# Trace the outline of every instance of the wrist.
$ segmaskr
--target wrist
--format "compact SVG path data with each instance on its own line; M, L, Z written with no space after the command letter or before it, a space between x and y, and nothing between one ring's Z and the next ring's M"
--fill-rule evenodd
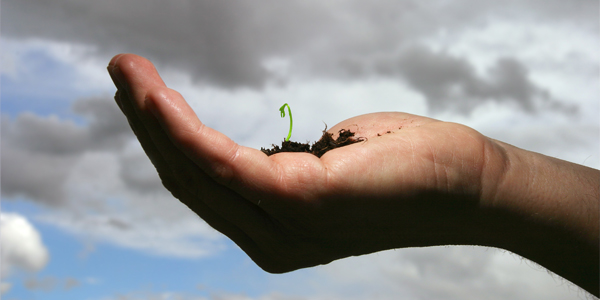
M600 178L600 171L510 146L500 142L495 142L500 151L496 156L502 164L495 166L491 164L482 178L482 196L480 200L481 209L486 216L485 227L488 231L485 237L479 237L483 244L508 250L531 260L539 264L596 295L598 291L599 240L598 225L599 219L598 206Z
M496 212L503 212L526 221L544 226L559 227L578 239L597 245L599 241L598 210L598 202L600 182L600 171L521 149L499 142L495 142L500 151L496 154L501 157L495 165L486 167L487 177L482 176L482 193L480 203L482 208Z

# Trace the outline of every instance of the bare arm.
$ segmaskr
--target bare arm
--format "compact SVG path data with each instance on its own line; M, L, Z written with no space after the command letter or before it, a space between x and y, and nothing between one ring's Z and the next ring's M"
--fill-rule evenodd
M495 192L482 199L482 207L491 209L497 217L494 227L497 235L492 242L498 247L512 251L537 263L578 285L598 297L599 289L599 227L600 171L539 154L523 150L497 141L506 151L506 170L502 180L496 185Z
M394 248L458 244L500 247L529 258L598 296L598 231L599 171L529 152L492 140L465 126L403 113L381 113L359 116L342 122L328 131L335 133L342 128L351 129L367 141L329 151L320 158L304 153L281 153L268 157L258 150L241 146L202 123L180 94L166 87L150 62L138 56L127 54L117 56L109 63L109 71L118 89L115 99L157 170L165 186L176 197L212 226L233 240L264 270L277 273L328 263L336 259Z

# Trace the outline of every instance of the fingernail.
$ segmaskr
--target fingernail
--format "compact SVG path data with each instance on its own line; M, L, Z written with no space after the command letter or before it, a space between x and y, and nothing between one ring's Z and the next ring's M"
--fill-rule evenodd
M107 67L107 70L113 82L118 89L122 89L124 90L127 88L126 81L122 73L118 67L117 66L117 62L122 55L123 54L119 54L112 58Z
M127 90L127 86L126 81L121 71L120 70L117 66L113 66L113 67L110 66L107 68L110 76L117 89L122 90Z
M116 61L118 61L118 59L124 54L117 54L119 55L115 55L111 60L108 65L110 67L114 67L116 65Z

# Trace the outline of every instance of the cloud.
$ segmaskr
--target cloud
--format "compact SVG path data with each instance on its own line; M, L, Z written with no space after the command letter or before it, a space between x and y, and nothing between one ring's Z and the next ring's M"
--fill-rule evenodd
M85 126L55 116L43 117L26 112L17 115L13 120L3 114L2 121L2 200L21 196L49 208L42 215L38 216L39 220L59 227L83 239L88 243L109 243L158 255L185 257L198 257L212 254L223 248L223 240L219 234L202 221L185 206L174 199L162 185L153 167L133 135L125 118L111 99L103 98L87 98L73 102L72 111L84 120Z
M466 300L488 299L495 300L512 299L516 300L537 299L560 300L575 299L583 299L582 294L573 292L580 289L565 281L548 274L546 270L516 255L507 255L504 251L492 248L461 246L450 246L391 250L337 261L326 265L303 271L304 275L297 276L289 275L277 275L267 278L269 290L251 295L218 290L212 291L208 288L209 297L205 298L191 294L164 291L142 292L129 292L124 299L185 299L236 300L344 300L377 299L381 300L408 299L422 300L431 299Z
M570 289L578 289L571 284L549 274L543 269L516 255L507 255L504 251L492 248L459 246L400 249L381 252L371 255L358 257L334 262L329 265L319 268L317 275L312 278L320 284L320 288L334 294L340 299L363 299L367 298L388 299L460 299L464 300L487 299L579 299Z
M88 45L89 56L108 58L119 52L133 52L146 56L165 69L179 70L192 75L194 82L208 86L229 89L251 88L260 89L273 82L284 82L297 77L308 79L362 80L377 76L389 77L408 84L426 97L432 114L451 108L467 115L477 106L488 101L506 102L531 112L543 109L553 109L569 113L576 111L576 106L563 104L566 100L553 98L549 90L530 80L530 66L514 56L514 50L495 58L495 64L484 74L478 74L472 66L473 58L456 56L424 46L424 42L444 34L454 37L475 27L493 26L500 20L509 21L518 26L529 26L527 22L537 22L543 26L553 23L573 27L597 36L596 15L590 12L600 9L595 1L580 1L575 4L568 1L514 0L500 2L466 0L421 2L410 0L347 1L331 3L319 1L286 1L266 0L249 2L241 1L196 1L176 0L164 4L157 2L150 5L142 0L132 0L116 2L57 0L9 0L3 3L4 34L13 39L39 38ZM18 20L34 20L25 24Z
M27 0L7 3L5 9L12 12L5 15L8 35L26 37L40 37L96 45L102 52L133 51L190 71L199 79L224 86L259 85L265 78L266 73L261 61L269 55L299 46L303 36L311 36L319 33L320 24L327 22L326 13L300 1L291 2L287 5L271 0L258 3L199 1L177 1L149 6L143 1L112 2L78 1L48 1ZM39 17L46 26L28 23L23 26L10 26L19 23L17 19L26 15Z
M433 112L448 111L453 111L461 113L468 113L486 101L511 102L526 111L532 112L543 106L550 107L569 113L575 112L577 107L564 105L559 101L553 99L549 91L538 86L530 80L527 67L517 59L508 57L500 57L492 67L488 69L487 74L479 75L474 67L466 58L454 56L444 52L437 53L424 46L414 46L402 51L399 55L388 58L379 59L363 67L366 72L373 73L379 76L401 76L411 86L424 95L428 102L428 106Z
M80 281L74 278L68 277L70 278L61 279L51 276L40 278L36 278L32 277L25 280L24 285L28 290L38 290L42 291L47 292L51 291L57 288L61 288L68 291L81 285Z
M89 119L89 126L82 126L68 120L62 120L55 116L43 117L27 112L22 113L12 120L6 115L2 116L1 154L3 163L2 170L3 175L1 179L2 189L2 195L9 197L23 195L48 205L56 205L65 202L64 184L70 170L77 160L87 151L98 151L123 148L125 141L134 137L126 121L114 103L108 99L100 98L89 98L75 103L72 110Z
M373 55L392 55L401 47L419 44L424 38L436 35L441 31L459 32L474 25L482 26L498 18L509 18L514 21L535 19L540 22L559 19L565 23L582 24L586 30L594 30L598 4L591 1L570 2L533 0L525 1L476 1L470 0L421 2L410 0L347 1L331 3L319 1L285 1L267 0L250 2L240 1L192 1L178 0L165 3L156 2L150 5L146 1L134 0L116 2L57 0L9 0L3 3L4 33L10 37L27 38L32 37L94 45L101 54L129 51L145 55L162 65L178 68L193 74L196 79L208 84L230 88L248 86L257 88L274 75L264 64L275 57L287 60L295 71L306 70L309 76L336 76L336 70L347 69L346 63L352 59L371 60ZM33 20L24 24L18 20Z
M41 238L40 234L32 224L22 215L15 213L6 213L0 213L0 229L1 233L0 237L1 253L0 251L1 263L2 285L1 290L2 294L10 289L10 283L4 281L14 272L20 270L31 272L37 272L44 268L48 261L50 256L48 251Z

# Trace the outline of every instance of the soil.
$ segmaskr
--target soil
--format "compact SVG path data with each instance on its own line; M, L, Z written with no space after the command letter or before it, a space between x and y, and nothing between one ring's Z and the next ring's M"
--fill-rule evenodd
M311 145L308 143L300 143L292 141L283 141L281 147L273 144L271 149L261 148L261 151L269 156L281 152L301 152L310 153L318 157L320 157L330 150L366 140L363 138L355 138L355 133L349 130L343 129L339 131L339 135L334 141L332 133L328 133L325 128L320 139Z

